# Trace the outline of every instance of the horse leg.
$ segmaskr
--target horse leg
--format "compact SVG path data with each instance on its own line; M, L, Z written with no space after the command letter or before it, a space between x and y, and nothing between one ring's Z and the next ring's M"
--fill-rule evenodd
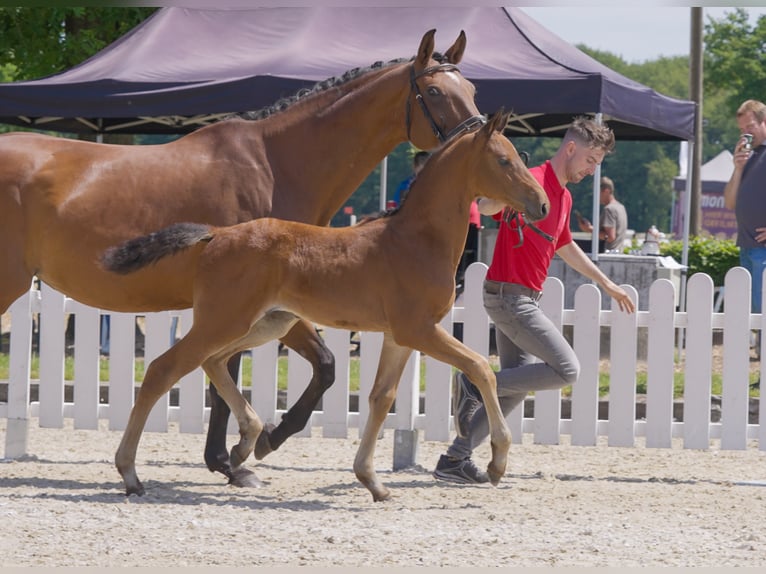
M242 487L261 487L262 483L253 472L243 466L239 466L236 470L232 469L226 444L228 421L231 410L224 400L220 396L212 380L209 386L210 406L210 413L204 455L204 459L208 468L212 472L218 472L227 477L230 485ZM238 380L241 361L241 353L236 353L227 361L227 369L229 377L234 381Z
M115 464L124 481L127 495L134 494L143 495L145 490L138 477L135 468L136 453L142 432L151 409L160 397L171 389L174 383L200 365L202 356L199 352L195 352L189 336L191 332L167 351L151 362L147 369L134 406L129 417L127 426L115 456Z
M355 458L353 467L356 476L372 494L374 501L384 501L390 497L390 491L380 480L375 471L373 458L379 432L395 399L399 381L412 349L400 346L395 343L390 335L386 332L374 384L368 399L370 411Z
M259 460L278 448L290 436L302 430L308 422L314 409L322 396L335 380L335 366L334 357L312 324L300 319L280 341L309 361L313 367L313 375L309 384L300 397L283 416L278 426L266 425L258 440L255 450L255 458Z
M203 363L202 367L214 383L220 396L233 411L240 429L240 442L232 448L229 458L232 472L235 473L253 450L258 436L262 432L263 425L254 410L244 397L229 374L226 361L230 353L224 352L208 359Z
M493 485L497 485L505 473L509 448L511 443L511 435L501 410L497 394L496 381L494 373L485 357L477 353L462 343L437 324L430 327L426 330L407 329L405 335L407 341L418 341L413 347L438 360L451 364L463 372L479 390L483 399L489 423L492 456L487 471Z

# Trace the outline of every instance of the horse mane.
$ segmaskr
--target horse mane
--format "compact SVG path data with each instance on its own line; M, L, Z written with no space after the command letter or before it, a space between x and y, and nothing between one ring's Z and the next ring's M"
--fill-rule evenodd
M369 66L361 68L357 67L347 71L342 76L335 76L319 82L310 88L303 88L291 96L285 97L270 105L255 111L241 112L225 116L222 121L234 119L244 119L250 121L260 120L286 110L294 104L334 87L343 85L368 73L415 59L412 57L395 59L387 62L377 61ZM432 58L440 63L445 63L445 57L440 53L434 51Z

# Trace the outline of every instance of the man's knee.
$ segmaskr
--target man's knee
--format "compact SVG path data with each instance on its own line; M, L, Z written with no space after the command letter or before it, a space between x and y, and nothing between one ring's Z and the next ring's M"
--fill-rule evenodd
M560 375L563 381L563 386L567 386L573 384L578 380L580 372L580 366L579 361L575 360L568 363L564 365Z

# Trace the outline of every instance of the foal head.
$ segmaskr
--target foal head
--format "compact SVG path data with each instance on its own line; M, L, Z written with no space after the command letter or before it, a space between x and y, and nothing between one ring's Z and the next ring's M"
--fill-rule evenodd
M483 120L474 102L475 88L472 83L462 76L457 67L463 56L466 44L465 32L461 31L456 41L437 61L434 54L434 38L436 30L432 29L423 36L417 54L410 65L410 90L406 107L406 116L407 138L420 149L430 149L479 124Z
M470 179L478 196L502 201L517 211L523 212L528 220L536 221L545 217L549 210L549 202L546 193L529 171L511 141L502 134L510 115L501 111L494 115L476 134L461 139L473 139L472 149L480 151L475 164L471 167L473 174Z

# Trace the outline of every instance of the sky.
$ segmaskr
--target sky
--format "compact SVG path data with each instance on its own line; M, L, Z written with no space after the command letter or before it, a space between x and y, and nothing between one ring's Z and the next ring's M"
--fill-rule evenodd
M522 7L521 9L540 24L570 44L584 44L590 48L611 52L630 63L639 63L665 56L689 56L690 34L690 7L639 6L636 1L633 6L551 7ZM705 7L703 11L703 25L708 23L710 17L718 21L727 13L735 11L734 7ZM753 22L761 15L766 15L766 7L746 7L746 11Z

